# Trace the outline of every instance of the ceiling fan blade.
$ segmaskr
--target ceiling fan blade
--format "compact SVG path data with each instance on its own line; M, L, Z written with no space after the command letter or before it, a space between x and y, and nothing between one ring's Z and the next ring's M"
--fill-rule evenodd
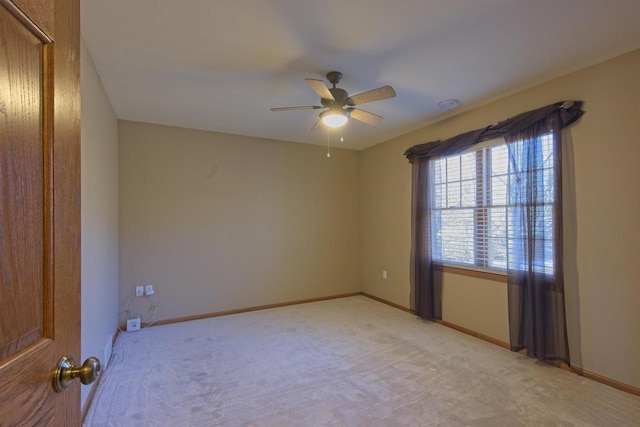
M318 106L298 106L294 107L285 107L271 108L271 111L286 111L297 110L318 109L324 108L326 107Z
M350 117L356 120L366 123L370 125L376 125L383 120L383 117L366 111L354 108L349 108L350 113Z
M335 100L334 97L329 90L325 83L321 80L306 78L305 80L310 87L315 91L318 96L323 99Z
M396 96L394 89L390 86L385 86L377 89L372 90L355 95L350 97L348 101L348 105L359 105L367 103L385 99L392 98Z

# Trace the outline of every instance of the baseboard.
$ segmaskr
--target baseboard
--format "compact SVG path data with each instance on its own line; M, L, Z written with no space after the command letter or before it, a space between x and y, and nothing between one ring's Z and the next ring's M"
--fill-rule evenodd
M403 306L386 300L367 293L365 292L360 292L360 294L369 298L385 304L409 313L413 313L413 311L408 308Z
M352 293L285 302L223 311L191 316L161 320L153 325L162 325L229 315L263 310L301 304L342 298L361 295L403 311L410 313L414 312L406 307L386 300L365 292L356 292ZM557 366L563 369L568 370L582 376L607 385L634 395L640 396L640 388L623 383L580 368L573 367ZM442 320L435 321L444 326L510 350L509 343L449 322ZM101 377L100 376L92 388L82 412L82 420L84 421L87 411L90 405L98 385ZM117 335L119 331L114 334L114 342Z
M98 388L101 380L105 373L103 370L101 373L92 385L89 394L81 411L81 425L83 425L90 407L94 398L96 391ZM115 344L117 337L120 332L120 328L117 328L113 336L112 341L112 345ZM108 360L104 362L108 364Z
M301 304L322 301L362 295L361 291L352 293L342 294L337 295L285 302L235 309L190 316L160 320L154 323L154 326L190 321L223 316L250 312L282 307Z
M572 372L584 377L604 384L628 393L635 395L640 396L640 388L594 373L584 369L570 366L563 364L553 364L558 368ZM442 320L435 321L444 326L488 342L510 350L510 344L506 342L449 322ZM410 309L364 292L361 292L360 294L380 302L407 312L413 313ZM524 350L518 353L527 354Z
M640 388L597 374L581 368L570 366L564 363L553 363L545 362L564 370L575 373L579 375L634 395L640 396ZM485 335L454 324L442 320L438 320L437 323L494 344L498 345L507 349L511 349L509 343ZM526 350L521 350L520 354L526 355Z
M580 368L569 366L563 363L553 363L545 362L564 370L575 373L579 375L629 393L635 395L640 396L640 388L629 385ZM437 323L480 339L502 347L507 349L511 349L509 343L485 335L451 323L442 320L438 320ZM517 353L526 355L526 350L523 350Z
M436 320L437 323L447 327L477 338L510 350L510 344L506 342L489 336L466 328L449 322L444 320Z
M435 322L447 327L472 336L474 337L508 349L510 349L509 343L499 340L483 334L451 323L443 320L438 320ZM408 308L403 306L378 297L365 292L361 292L360 294L367 297L377 301L409 313L415 313Z
M601 383L608 385L612 387L626 392L640 397L640 388L624 383L609 378L589 371L584 369L575 367L571 367L571 370L577 374Z

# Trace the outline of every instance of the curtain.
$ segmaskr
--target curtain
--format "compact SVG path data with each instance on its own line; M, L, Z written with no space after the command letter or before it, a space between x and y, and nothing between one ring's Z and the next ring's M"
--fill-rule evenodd
M411 267L410 277L411 283L411 309L420 317L427 320L442 319L442 295L441 274L434 271L431 255L432 230L431 217L430 185L432 184L429 158L420 158L413 162L412 174L412 228Z
M565 316L563 270L562 222L561 137L559 114L553 113L525 129L505 136L509 155L509 191L507 241L507 267L510 344L513 351L525 350L528 356L546 360L555 360L569 363L569 355Z
M430 166L431 160L441 155L449 155L461 152L479 140L487 128L483 128L465 133L443 141L436 141L415 146L406 151L405 155L412 164L412 237L410 266L411 308L418 316L426 320L442 320L442 271L434 269L432 257L432 235L431 200L433 177L432 171Z
M583 114L580 101L563 101L520 114L494 125L464 133L451 138L415 145L403 153L412 164L412 217L411 270L412 308L422 319L433 320L442 318L442 286L441 273L433 268L431 241L433 233L430 211L431 178L430 161L438 157L457 154L480 142L501 137L509 142L509 152L513 175L519 178L513 181L513 208L509 213L514 225L508 238L508 289L510 337L512 351L525 349L530 356L569 362L564 307L562 244L560 130L576 122ZM539 171L535 165L545 161L545 153L540 143L548 131L552 131L553 165L551 174ZM544 186L550 179L553 184L553 203L539 205L539 199L545 197ZM553 253L552 268L540 263L545 251ZM544 221L551 216L554 226L550 235L544 233ZM527 141L518 146L514 141Z

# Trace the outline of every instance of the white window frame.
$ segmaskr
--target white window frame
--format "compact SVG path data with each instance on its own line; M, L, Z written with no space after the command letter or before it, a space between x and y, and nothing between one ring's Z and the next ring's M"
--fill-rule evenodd
M508 195L504 205L495 206L490 203L491 191L491 180L496 177L491 170L491 161L484 151L502 145L506 146L506 141L500 138L479 143L457 155L441 157L432 161L439 161L472 153L476 153L476 168L481 165L482 171L476 170L476 198L474 205L461 206L453 209L459 211L473 209L474 219L473 237L474 241L473 262L456 262L450 259L441 259L442 253L436 244L438 230L433 227L433 261L443 266L452 268L492 274L495 275L506 276L507 272L506 260L503 268L489 265L491 261L489 238L488 211L493 208L499 208L504 207L506 217L506 210L509 206ZM462 170L458 180L449 180L441 181L435 180L435 170L432 174L434 186L464 181ZM448 208L434 207L432 211L446 212ZM508 241L505 234L505 252ZM478 184L482 184L482 190L478 190ZM478 196L482 197L481 203L477 201ZM479 234L483 240L478 241ZM510 172L501 175L508 176ZM478 155L478 151L483 153Z

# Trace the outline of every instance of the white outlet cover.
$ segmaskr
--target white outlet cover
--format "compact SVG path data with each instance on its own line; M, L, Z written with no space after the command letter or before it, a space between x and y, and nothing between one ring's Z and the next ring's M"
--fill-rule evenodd
M140 319L138 316L137 318L129 319L127 321L127 332L139 331L140 329Z

